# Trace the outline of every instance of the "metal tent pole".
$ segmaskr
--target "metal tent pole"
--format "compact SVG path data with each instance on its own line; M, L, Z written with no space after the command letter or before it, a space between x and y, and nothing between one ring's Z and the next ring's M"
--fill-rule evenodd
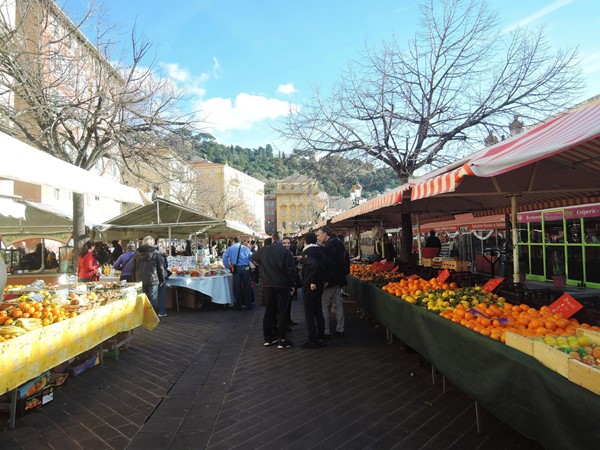
M420 219L419 214L416 214L417 230L417 238L418 258L418 265L422 265L422 251L421 234ZM412 248L412 244L411 242L411 246Z
M518 240L517 211L517 197L512 195L511 200L511 220L512 224L513 262L513 282L518 284L519 280L519 263Z

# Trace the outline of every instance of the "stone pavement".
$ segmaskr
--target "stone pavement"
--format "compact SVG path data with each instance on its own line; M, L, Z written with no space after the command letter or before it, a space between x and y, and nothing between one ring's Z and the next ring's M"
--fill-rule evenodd
M405 351L401 343L386 344L384 329L357 316L354 303L346 303L347 317L346 337L332 339L325 349L304 349L300 346L306 339L301 304L294 302L293 319L300 323L290 335L296 347L283 350L262 345L262 307L252 311L233 311L220 308L172 313L151 333L140 328L135 331L134 347L120 354L119 359L106 359L104 364L68 381L67 385L55 392L54 400L39 410L17 420L17 429L0 431L0 449L212 449L418 449L542 449L541 445L527 439L482 410L482 433L476 433L474 403L451 385L443 395L440 379L432 385L431 370L421 365L417 354Z

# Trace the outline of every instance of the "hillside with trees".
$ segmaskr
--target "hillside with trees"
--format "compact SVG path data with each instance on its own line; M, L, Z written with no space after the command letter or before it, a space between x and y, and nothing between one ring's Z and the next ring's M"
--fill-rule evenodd
M398 182L393 170L386 167L378 168L361 160L350 159L339 155L333 155L327 158L317 159L315 152L295 150L288 154L280 152L275 153L271 145L254 149L223 145L218 143L213 136L207 133L200 133L192 137L192 157L208 160L217 163L225 163L266 183L266 192L271 191L275 186L275 181L297 173L301 173L317 180L321 188L330 195L348 197L350 188L354 183L359 182L363 187L363 197L368 197L397 186Z

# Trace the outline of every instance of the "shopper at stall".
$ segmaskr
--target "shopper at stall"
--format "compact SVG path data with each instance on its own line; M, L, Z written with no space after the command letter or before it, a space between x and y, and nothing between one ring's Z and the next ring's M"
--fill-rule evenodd
M325 322L324 327L324 334L326 339L330 337L330 314L329 309L330 305L336 319L336 324L335 335L341 337L345 335L345 318L342 300L341 288L347 284L344 269L345 254L346 252L344 245L336 236L329 227L324 226L318 229L317 234L317 239L323 248L323 253L332 261L333 267L330 274L325 280L326 283L322 295L322 310Z
M158 289L165 281L165 270L162 258L159 252L156 248L154 238L150 236L146 236L143 240L143 244L137 251L133 259L132 270L134 281L138 282L142 282L142 289L150 301L156 312L158 309Z
M232 245L228 247L223 255L222 260L224 267L229 268L233 275L234 304L233 309L238 310L244 308L247 310L252 310L253 297L251 284L250 263L252 255L250 249L246 246L241 244L239 237L234 237Z
M309 232L304 236L305 244L301 255L302 261L302 278L304 309L308 334L308 340L303 346L306 348L317 348L325 346L324 337L324 331L325 323L322 308L321 298L323 293L324 285L324 267L333 265L333 261L325 261L326 256L322 252L320 248L317 244L317 235L313 232Z
M83 245L79 253L78 262L78 278L80 282L96 281L99 279L98 268L100 267L94 256L95 245L93 241L86 241Z
M136 248L134 242L129 242L126 248L126 252L120 255L113 265L113 268L121 272L120 280L122 281L133 282L133 274L132 270L133 262L133 258L135 255Z
M425 243L425 247L436 248L442 249L441 248L441 243L440 239L436 236L436 232L432 229L430 232L430 234Z
M295 326L299 324L292 320L291 315L292 302L297 300L297 289L301 284L300 276L298 274L295 285L291 288L290 293L290 301L288 302L287 313L287 326ZM291 253L292 257L296 258L294 254L291 250L291 242L292 242L290 238L283 238L282 241L283 246Z
M264 247L252 256L253 261L258 264L261 270L261 284L264 289L265 313L263 319L264 346L271 346L277 344L278 348L283 349L292 347L292 342L286 339L287 319L287 307L289 300L290 289L294 286L297 275L295 262L290 252L285 249L281 241L283 235L279 232L274 232L272 236L272 244Z
M123 253L123 249L120 243L121 242L117 240L113 240L112 243L111 261L112 261L113 265L117 260Z

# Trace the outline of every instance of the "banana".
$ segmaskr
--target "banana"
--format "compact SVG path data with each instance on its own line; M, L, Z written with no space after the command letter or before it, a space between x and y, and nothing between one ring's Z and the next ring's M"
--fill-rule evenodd
M2 325L4 326L0 326L0 335L8 336L9 335L18 335L26 333L27 330L21 327L12 325Z
M15 322L15 326L21 327L22 328L27 331L31 331L42 327L42 320L38 318L21 318Z

